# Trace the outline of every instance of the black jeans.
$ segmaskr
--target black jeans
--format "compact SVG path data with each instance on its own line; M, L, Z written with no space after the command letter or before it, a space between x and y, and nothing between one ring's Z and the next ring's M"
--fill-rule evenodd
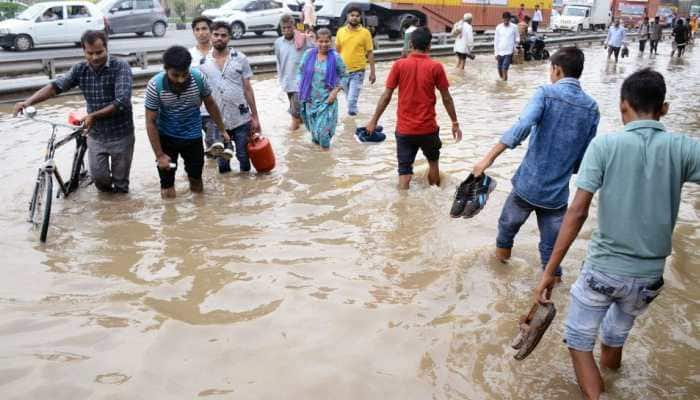
M650 52L657 53L658 40L652 40L654 39L650 40Z
M639 42L639 50L642 54L645 51L646 39L640 39Z
M532 32L536 33L538 29L539 21L532 21L531 24L532 28Z
M180 139L164 135L160 135L160 141L163 152L171 158L171 162L177 164L179 155L182 157L188 177L192 179L201 179L204 162L204 151L201 137L193 139ZM159 173L161 188L166 189L174 186L176 169L170 169L164 170L157 167Z

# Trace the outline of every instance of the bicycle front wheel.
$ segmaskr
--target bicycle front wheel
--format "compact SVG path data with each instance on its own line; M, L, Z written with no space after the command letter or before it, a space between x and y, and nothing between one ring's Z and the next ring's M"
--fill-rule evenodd
M45 243L47 236L50 218L52 199L52 188L53 184L51 172L44 171L39 174L35 188L30 209L30 222L33 224L34 228L40 230L40 241Z

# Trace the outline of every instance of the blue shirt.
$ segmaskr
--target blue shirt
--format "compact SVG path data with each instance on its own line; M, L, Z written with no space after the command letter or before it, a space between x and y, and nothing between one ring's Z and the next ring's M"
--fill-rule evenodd
M614 25L609 28L608 35L606 41L607 45L611 47L622 47L625 39L625 28L621 25L616 29Z
M186 87L180 92L175 92L170 84L165 72L159 73L150 80L146 89L145 108L158 113L156 124L160 134L180 139L191 139L202 138L202 127L200 107L203 99L211 95L211 90L203 74L198 69L190 69L190 77Z
M115 141L134 134L134 129L131 99L132 87L132 70L126 61L109 56L107 62L98 70L94 70L86 60L74 65L65 75L51 82L58 94L68 91L74 87L79 86L86 102L88 114L94 112L111 105L116 106L116 112L109 116L97 119L90 134L92 138L101 141Z
M678 214L682 187L685 182L700 183L700 141L682 135L666 132L664 127L659 121L646 120L627 123L623 132L601 136L594 139L585 154L576 183L579 189L592 193L598 192L598 228L594 231L589 246L586 263L596 270L615 275L646 278L656 278L663 274L665 259L672 251L672 235Z
M518 196L534 206L551 209L558 209L567 205L569 194L569 181L572 174L577 172L578 167L588 145L595 135L599 121L599 113L597 103L581 89L579 81L573 78L564 78L553 84L540 87L523 112L518 122L502 135L501 143L512 149L516 147L530 135L528 150L524 158L512 180L514 190Z

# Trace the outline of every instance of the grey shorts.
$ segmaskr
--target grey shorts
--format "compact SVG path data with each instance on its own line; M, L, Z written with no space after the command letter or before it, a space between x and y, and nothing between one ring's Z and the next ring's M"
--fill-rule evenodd
M287 92L287 95L289 100L290 106L288 110L288 111L292 117L296 118L300 118L300 104L299 97L297 92Z

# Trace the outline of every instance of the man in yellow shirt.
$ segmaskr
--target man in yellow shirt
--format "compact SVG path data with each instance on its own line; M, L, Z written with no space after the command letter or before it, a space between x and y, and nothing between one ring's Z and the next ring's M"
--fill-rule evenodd
M351 117L357 115L358 111L357 103L362 85L364 80L364 76L367 63L370 65L370 73L369 80L372 85L376 80L374 59L372 37L369 31L361 25L361 10L356 7L350 7L347 13L347 24L338 30L336 37L336 48L346 66L348 72L347 77L343 83L343 88L347 95L348 107L348 113Z

